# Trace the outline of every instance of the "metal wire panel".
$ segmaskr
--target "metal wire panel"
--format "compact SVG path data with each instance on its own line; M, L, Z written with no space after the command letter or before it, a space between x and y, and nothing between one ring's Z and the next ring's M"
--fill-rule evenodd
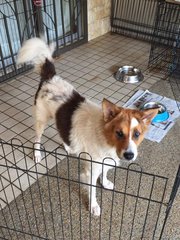
M22 72L27 70L29 68L25 67L20 69L16 66L16 58L18 50L21 46L23 41L32 37L39 36L43 36L48 43L52 41L56 43L56 56L60 54L60 53L85 42L87 42L87 0L75 0L71 1L63 0L46 0L39 1L41 4L37 4L38 1L21 0L11 1L3 0L0 4L0 29L1 33L0 38L0 81L3 81Z
M103 160L103 164L94 162L88 154L82 153L79 157L69 156L63 148L59 148L52 152L49 152L42 148L42 152L44 157L41 163L33 165L32 156L33 148L25 146L15 139L8 143L1 140L0 144L1 156L0 165L1 169L0 182L1 189L0 194L0 237L4 239L50 239L54 240L65 239L158 239L162 236L166 218L165 212L167 208L165 201L165 194L168 178L144 172L138 164L130 164L128 168L114 166L112 161L112 169L108 176L115 186L113 190L104 189L98 182L97 187L97 200L101 207L101 217L96 217L92 216L89 211L89 206L85 186L94 187L92 184L88 184L81 181L80 175L85 163L94 164L101 164L102 168L107 165L106 159ZM176 182L176 191L173 191L173 198L174 198L180 182ZM23 166L19 166L19 158L23 162ZM3 172L6 172L5 179ZM171 198L171 207L173 202Z
M179 78L180 70L180 4L169 3L164 1L159 1L158 5L157 10L155 25L153 36L151 42L151 47L148 67L150 72L161 75L161 77L165 79L168 78L174 97L177 103L178 108L180 109L180 104L179 106L180 98L180 76Z
M151 49L149 59L149 67L151 71L154 70L158 72L162 73L165 78L169 75L173 73L176 69L180 62L180 5L178 4L168 3L163 1L159 1L159 4L157 10L155 25L154 31L151 43Z
M112 21L111 22L112 32L114 32L130 36L130 37L134 37L139 38L146 40L150 40L152 35L153 35L154 26L154 22L158 0L112 0L112 12L111 17Z
M23 41L31 36L35 36L35 32L33 27L34 23L34 20L32 16L32 1L9 1L3 0L0 4L0 33L1 31L0 40L0 81L10 77L28 69L19 69L16 65L16 58L17 52L21 45Z
M170 84L174 97L175 100L176 98L177 105L179 109L180 112L180 62L176 65L176 68L173 72L169 77L168 80Z

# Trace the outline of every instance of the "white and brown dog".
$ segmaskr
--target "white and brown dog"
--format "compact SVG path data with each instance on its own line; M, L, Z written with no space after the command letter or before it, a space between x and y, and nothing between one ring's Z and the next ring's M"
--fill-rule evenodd
M24 43L18 55L18 64L27 63L32 63L37 67L40 73L41 80L35 98L35 130L36 128L35 150L34 154L36 163L41 161L40 143L42 134L47 123L50 118L54 118L60 135L63 141L64 146L68 153L72 153L78 155L82 152L86 152L90 154L93 160L99 163L103 163L103 159L106 158L106 164L113 164L110 158L114 158L114 165L118 165L120 159L135 161L137 154L137 147L143 140L145 131L153 118L157 113L159 109L152 109L143 111L121 108L104 98L100 107L89 100L86 99L75 90L73 86L56 74L55 68L53 63L52 54L54 50L52 46L48 46L44 41L38 38L32 38ZM111 166L104 165L95 163L86 162L84 171L82 174L82 181L91 184L95 186L98 178L102 173L102 185L106 188L113 189L113 184L107 178L107 173ZM96 187L89 188L89 199L91 208L91 212L95 215L100 215L100 208L96 199Z

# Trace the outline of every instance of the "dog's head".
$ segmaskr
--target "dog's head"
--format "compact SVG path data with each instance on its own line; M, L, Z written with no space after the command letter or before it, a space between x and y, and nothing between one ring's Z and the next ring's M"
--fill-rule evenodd
M138 145L142 142L145 133L152 120L158 112L158 109L150 109L142 111L133 109L128 109L116 106L116 105L105 99L104 99L102 103L102 107L104 120L104 133L107 140L108 144L116 148L117 155L122 159L134 161L136 158L138 153L137 152Z

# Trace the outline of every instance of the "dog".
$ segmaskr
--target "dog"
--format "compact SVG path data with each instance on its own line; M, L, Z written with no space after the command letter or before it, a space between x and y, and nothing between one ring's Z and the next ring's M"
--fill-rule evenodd
M81 175L81 180L92 185L88 188L89 194L89 200L90 210L92 214L99 216L101 211L96 198L96 185L98 177L101 175L101 182L103 186L108 189L113 189L115 185L107 179L107 173L109 169L120 164L121 158L129 161L134 161L138 156L137 148L142 141L147 130L152 120L158 112L158 109L150 109L142 111L133 109L126 109L115 104L104 98L100 106L87 99L77 92L73 86L56 74L52 56L54 49L53 45L48 46L41 38L33 38L26 41L18 53L17 64L29 63L33 64L40 74L40 83L35 96L34 106L35 108L35 130L36 132L34 158L36 163L41 162L41 153L40 148L41 138L45 127L49 119L54 118L58 131L68 154L74 154L79 155L82 151L91 155L93 162L85 162L84 170ZM102 168L103 159L107 159ZM114 159L113 164L111 159Z

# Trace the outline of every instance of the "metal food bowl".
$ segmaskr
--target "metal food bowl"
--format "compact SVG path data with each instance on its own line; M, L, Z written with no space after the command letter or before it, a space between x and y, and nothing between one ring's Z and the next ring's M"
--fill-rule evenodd
M116 80L125 82L126 83L136 83L141 81L145 78L144 77L140 70L132 66L123 66L119 68L117 72L116 72L114 76Z
M145 104L141 106L142 111L143 110L146 109L150 109L159 108L158 114L153 118L152 122L155 123L166 121L169 118L169 114L166 108L166 106L158 102L146 102Z

